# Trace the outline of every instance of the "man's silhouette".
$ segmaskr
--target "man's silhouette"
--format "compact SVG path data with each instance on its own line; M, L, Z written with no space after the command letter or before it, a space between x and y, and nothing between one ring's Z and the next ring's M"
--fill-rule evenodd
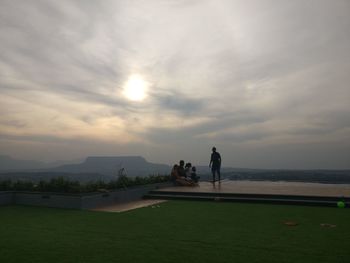
M213 147L210 161L209 167L211 167L211 169L213 177L213 184L215 181L215 175L217 172L218 176L218 180L220 181L220 175L221 159L221 155L216 151L216 147Z

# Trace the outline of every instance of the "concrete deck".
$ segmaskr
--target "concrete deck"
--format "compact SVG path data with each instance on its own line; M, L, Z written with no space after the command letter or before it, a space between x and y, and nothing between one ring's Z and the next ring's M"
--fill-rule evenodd
M345 197L349 203L350 193L350 185L338 184L305 183L293 182L277 182L255 181L236 181L224 180L219 183L201 182L196 186L192 187L184 186L179 186L163 187L151 191L146 197L149 199L111 205L95 209L92 211L122 212L148 206L156 208L167 199L207 200L216 200L218 197L220 200L233 201L266 202L296 204L310 204L334 206L339 198Z
M350 185L346 184L326 184L316 183L282 182L251 181L237 181L223 180L221 183L217 182L215 184L208 182L200 182L198 186L192 187L178 186L162 188L152 192L160 191L165 192L202 193L219 193L242 194L260 194L277 195L310 196L337 197L350 197Z

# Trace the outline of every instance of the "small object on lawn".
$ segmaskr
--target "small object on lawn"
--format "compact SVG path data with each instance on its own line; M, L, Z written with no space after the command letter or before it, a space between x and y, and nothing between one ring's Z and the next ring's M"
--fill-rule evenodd
M296 226L299 224L297 222L291 221L284 221L283 223L288 226Z
M324 227L328 227L332 228L336 227L336 225L327 223L321 223L320 226Z
M337 203L337 207L340 208L345 208L345 203L342 201L338 201Z

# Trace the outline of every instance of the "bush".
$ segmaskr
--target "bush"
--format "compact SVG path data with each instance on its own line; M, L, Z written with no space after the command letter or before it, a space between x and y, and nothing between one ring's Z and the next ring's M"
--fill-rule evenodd
M13 190L12 185L12 181L10 180L3 180L5 181L0 181L0 190L3 191L8 191Z
M101 180L93 181L83 184L78 181L73 181L69 179L64 177L60 177L54 178L49 181L41 180L36 184L30 181L23 181L19 180L15 182L8 180L0 181L0 191L28 191L49 192L68 193L72 193L95 192L103 190L111 190L130 187L135 186L166 182L170 180L170 176L162 175L151 175L147 177L134 177L120 176L117 180L113 180L109 182L105 182Z
M12 184L13 190L20 191L32 191L34 189L34 185L33 182L29 181L21 181L19 180Z

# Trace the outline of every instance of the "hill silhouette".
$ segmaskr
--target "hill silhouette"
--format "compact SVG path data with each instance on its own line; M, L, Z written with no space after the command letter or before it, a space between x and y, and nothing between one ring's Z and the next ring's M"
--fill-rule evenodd
M124 168L128 176L147 176L153 174L170 174L170 166L163 164L150 163L140 156L94 156L90 157L87 157L85 161L79 164L64 165L46 170L54 172L77 173L96 173L104 175L116 175L119 169Z
M47 164L42 162L30 160L18 160L6 155L0 155L0 171L8 171L17 170L15 171L21 170L36 169L40 169L47 168Z

